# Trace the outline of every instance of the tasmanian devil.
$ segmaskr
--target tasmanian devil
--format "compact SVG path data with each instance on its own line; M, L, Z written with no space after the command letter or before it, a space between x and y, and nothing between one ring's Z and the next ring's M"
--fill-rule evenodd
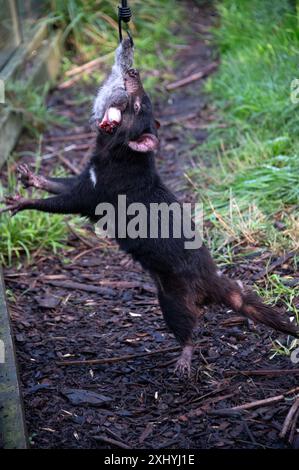
M148 209L152 203L165 203L169 205L178 201L173 193L163 184L155 166L155 152L158 147L158 134L150 100L144 90L137 70L131 69L124 74L126 97L122 106L121 120L107 130L99 120L94 152L85 170L78 176L71 178L47 178L35 175L24 165L20 167L21 178L26 186L38 187L56 195L47 199L28 199L17 195L7 198L7 203L13 214L26 209L34 209L51 213L80 214L89 218L93 221L97 221L96 208L99 203L106 202L113 204L117 216L119 195L125 195L128 203L141 203ZM299 329L289 321L288 316L265 304L254 292L244 289L241 284L235 282L220 274L206 246L202 245L196 249L187 249L185 245L186 238L183 234L177 238L169 231L171 237L165 238L160 235L156 238L142 238L120 237L117 226L116 239L122 249L128 253L150 273L156 284L160 306L166 323L182 346L182 352L176 366L177 372L189 374L192 354L192 333L204 305L212 302L224 304L239 313L287 334L299 336ZM175 214L171 214L168 223L173 226ZM110 109L114 102L106 102L106 111Z

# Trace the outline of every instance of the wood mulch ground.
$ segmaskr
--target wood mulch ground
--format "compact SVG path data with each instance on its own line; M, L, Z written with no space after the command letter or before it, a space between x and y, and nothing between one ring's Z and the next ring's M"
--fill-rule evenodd
M223 307L208 307L196 331L197 348L194 356L191 380L181 379L173 374L173 365L178 353L177 344L164 324L151 279L110 241L96 239L91 229L87 237L70 233L69 244L73 250L53 254L37 253L29 266L26 262L17 270L15 266L5 270L6 285L13 293L15 301L9 300L25 405L26 419L32 448L144 448L148 449L181 448L274 448L299 447L299 435L297 427L298 408L285 426L284 437L280 435L283 425L298 392L298 370L288 357L278 356L270 360L271 340L280 336L263 327L251 325ZM165 94L155 105L161 124L161 152L158 162L161 173L171 188L184 200L193 199L192 188L187 186L183 170L196 163L188 157L193 145L206 138L205 127L214 113L202 94L200 80ZM64 161L55 156L42 161L41 173L48 174L58 165L63 164L70 171L80 168L93 142L88 123L89 107L74 106L73 100L84 85L79 83L67 89L57 90L50 96L50 104L61 114L66 113L74 125L68 135L81 136L69 138L59 126L48 128L42 147L42 154L63 154ZM178 53L177 79L185 78L209 66L215 59L209 45L207 27L216 19L210 7L196 7L189 13L198 19L191 29L201 33L200 37L190 32L187 46ZM270 254L265 252L260 256L256 254L226 269L230 275L250 283L262 276ZM285 262L277 262L272 271L297 277L291 258ZM103 359L102 364L62 365L62 361ZM36 144L24 136L17 149L22 152L34 149ZM254 370L279 369L282 375L255 375ZM32 158L27 154L21 161L32 164ZM86 92L93 98L91 89L86 87ZM242 374L243 370L251 370L248 375ZM160 349L160 354L149 354Z

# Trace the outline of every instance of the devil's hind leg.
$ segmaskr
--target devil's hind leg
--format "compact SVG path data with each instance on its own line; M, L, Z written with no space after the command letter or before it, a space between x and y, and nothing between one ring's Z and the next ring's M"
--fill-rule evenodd
M179 296L174 292L167 292L159 290L159 301L163 316L167 325L181 345L183 349L181 355L176 364L175 371L182 375L190 375L191 369L191 363L193 347L192 344L192 336L193 330L196 324L196 315L187 305L183 296Z

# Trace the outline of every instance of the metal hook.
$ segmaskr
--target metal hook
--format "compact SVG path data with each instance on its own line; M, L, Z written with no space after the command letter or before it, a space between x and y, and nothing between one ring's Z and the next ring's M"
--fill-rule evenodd
M119 38L120 43L123 39L122 30L122 26L121 22L123 21L128 24L132 16L131 9L129 8L127 0L122 0L122 6L119 6L118 9L119 10L118 15ZM131 41L132 47L133 45L133 41L132 37L129 32L128 30L127 32L129 37Z

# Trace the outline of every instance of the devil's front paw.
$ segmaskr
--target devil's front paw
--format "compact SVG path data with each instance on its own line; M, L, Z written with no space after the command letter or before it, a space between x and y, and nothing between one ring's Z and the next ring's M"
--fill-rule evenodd
M26 164L22 164L17 167L18 177L24 187L28 188L29 187L42 188L42 178L32 172Z
M13 216L18 212L22 210L26 207L28 200L24 198L19 194L17 194L13 196L7 196L5 199L6 208L2 211L10 211L12 216Z

